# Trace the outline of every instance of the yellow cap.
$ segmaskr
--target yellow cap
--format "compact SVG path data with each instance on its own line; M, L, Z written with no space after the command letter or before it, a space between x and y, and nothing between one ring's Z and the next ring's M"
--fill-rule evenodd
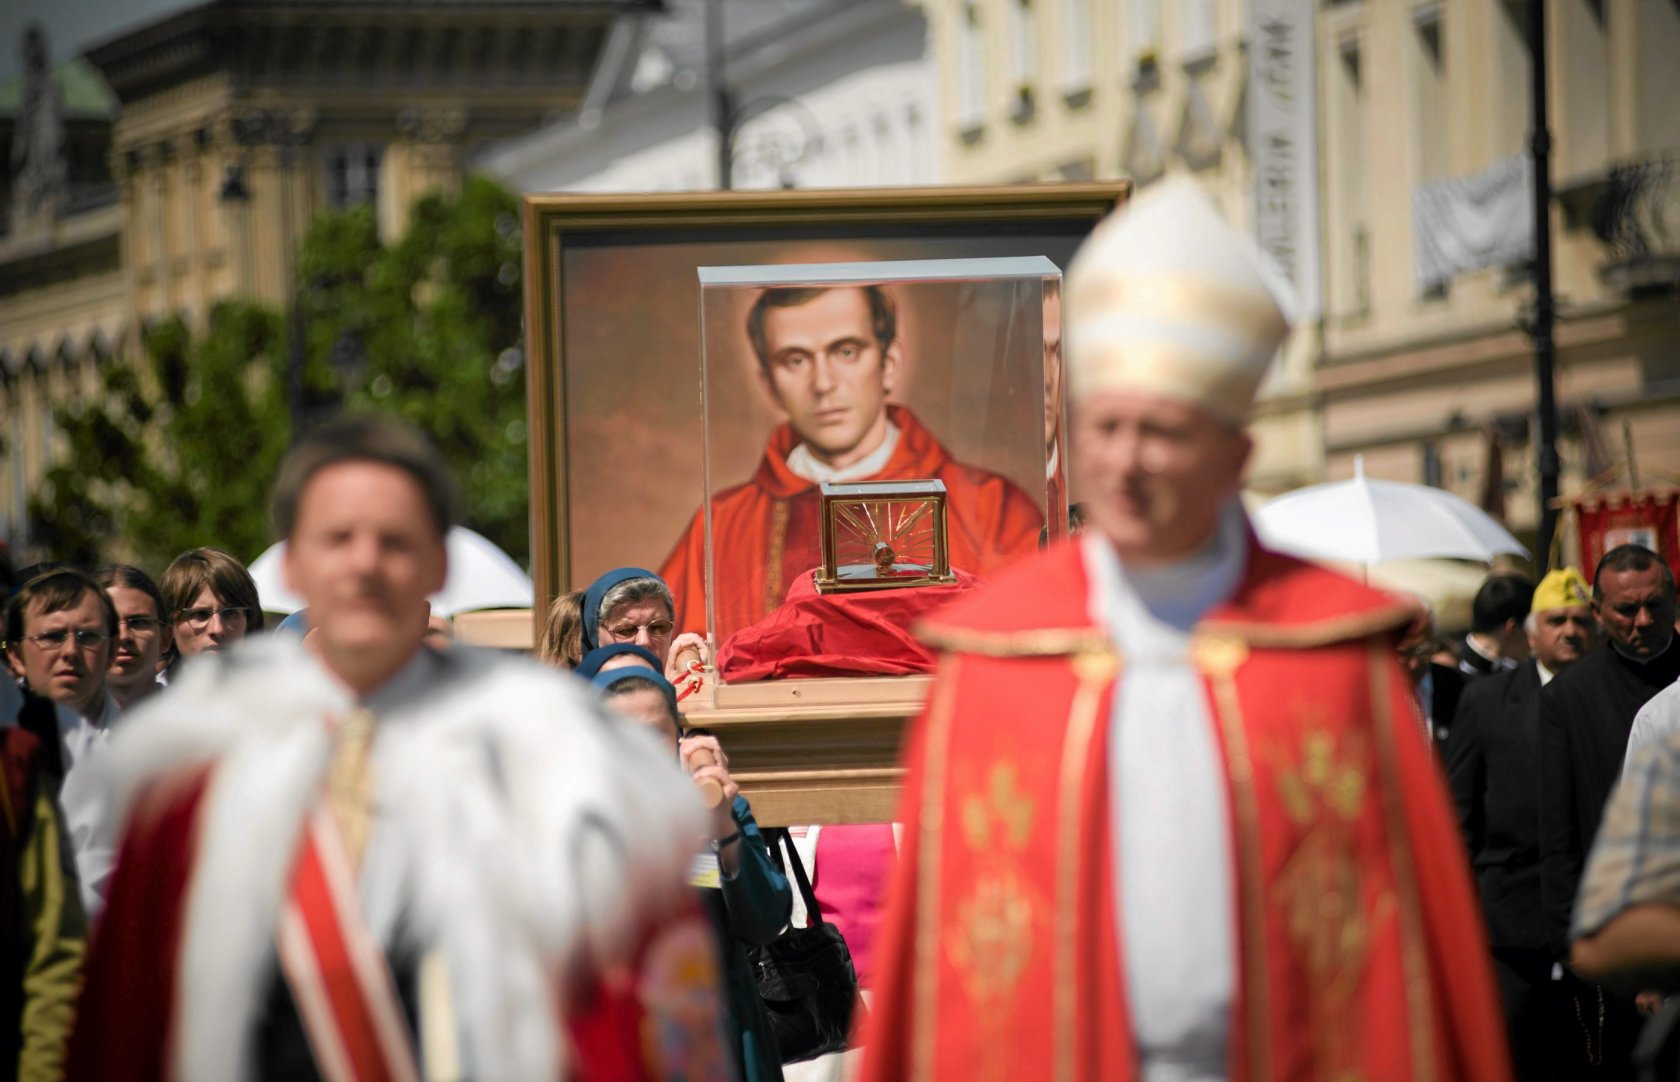
M1590 604L1589 589L1581 572L1572 566L1549 571L1536 587L1530 610L1536 613L1558 609L1586 606Z

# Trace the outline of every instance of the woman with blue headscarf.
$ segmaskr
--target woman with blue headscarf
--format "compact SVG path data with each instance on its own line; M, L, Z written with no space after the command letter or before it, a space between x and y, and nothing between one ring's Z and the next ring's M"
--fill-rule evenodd
M599 647L627 641L643 647L659 658L665 679L679 681L690 672L686 653L705 663L710 657L704 637L691 632L675 637L674 602L669 588L656 573L639 567L620 567L601 576L586 589L582 604L582 650L585 654Z
M719 933L733 1048L738 1053L741 1076L749 1082L778 1082L782 1079L781 1056L744 947L775 941L791 920L792 890L786 878L777 871L749 806L727 771L727 760L715 737L705 733L682 733L674 685L646 664L625 664L598 672L592 679L609 704L630 720L646 725L667 741L697 785L716 786L722 797L713 810L710 850L696 867L696 885ZM585 657L585 664L611 661L617 653L610 647Z

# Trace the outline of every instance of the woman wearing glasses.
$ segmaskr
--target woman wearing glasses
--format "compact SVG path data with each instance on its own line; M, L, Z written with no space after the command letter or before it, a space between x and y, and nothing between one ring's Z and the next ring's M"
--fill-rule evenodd
M710 655L704 637L691 632L675 637L674 609L671 590L652 570L624 566L599 577L585 592L582 605L582 654L600 647L622 642L641 646L663 660L666 678L679 686L699 674L695 668L709 663Z
M118 632L113 642L106 680L107 691L125 711L159 688L159 670L172 639L170 626L163 616L168 610L158 586L143 570L129 565L110 565L100 569L96 577L111 599L118 618Z
M170 669L181 659L224 648L264 626L256 585L242 563L222 550L205 547L187 551L176 558L165 572L161 583L165 604L170 614L173 645Z

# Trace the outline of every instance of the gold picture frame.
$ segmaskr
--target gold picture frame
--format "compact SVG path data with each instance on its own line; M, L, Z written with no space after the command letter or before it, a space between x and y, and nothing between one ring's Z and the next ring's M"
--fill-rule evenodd
M706 496L702 482L684 475L697 451L674 426L642 417L696 392L699 266L911 258L1045 255L1062 268L1099 220L1127 200L1127 181L996 187L637 194L536 194L523 197L526 335L534 619L539 629L553 598L615 565L660 566L661 548ZM763 822L878 821L890 817L895 799L898 745L904 721L919 709L929 680L926 676L775 681L719 689L689 715L725 740L735 772Z

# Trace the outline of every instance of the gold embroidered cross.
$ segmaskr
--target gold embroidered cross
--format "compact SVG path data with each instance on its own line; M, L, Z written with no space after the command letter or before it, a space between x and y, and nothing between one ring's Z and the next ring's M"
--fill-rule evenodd
M992 830L994 822L1001 828L1001 841L1016 851L1023 851L1029 838L1034 811L1033 800L1020 790L1014 764L997 762L991 769L984 792L971 794L963 801L961 811L965 835L971 847L978 852L992 848Z

